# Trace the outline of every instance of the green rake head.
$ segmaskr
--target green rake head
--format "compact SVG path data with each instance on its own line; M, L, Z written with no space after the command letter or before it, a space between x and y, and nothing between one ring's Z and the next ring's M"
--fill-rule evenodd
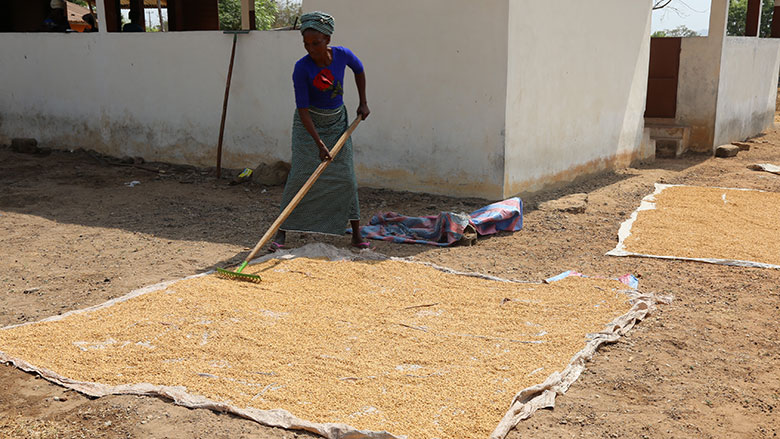
M232 280L236 280L257 283L261 282L261 277L256 275L242 273L243 269L248 265L248 262L243 262L236 271L231 271L220 268L217 268L217 276L225 279Z

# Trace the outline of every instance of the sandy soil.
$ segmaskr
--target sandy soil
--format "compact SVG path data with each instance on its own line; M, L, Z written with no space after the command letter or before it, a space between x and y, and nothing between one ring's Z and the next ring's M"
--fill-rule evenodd
M780 192L780 176L747 170L751 163L780 163L780 133L772 132L752 140L751 149L730 160L690 155L677 160L662 160L592 178L526 198L525 230L480 240L477 246L443 249L376 242L377 251L392 255L411 256L460 270L477 271L509 278L538 280L569 269L612 277L631 272L640 277L640 289L675 296L675 302L662 308L619 342L602 349L586 372L552 411L539 412L508 437L612 437L661 438L778 437L780 426L780 270L749 269L695 263L603 256L615 246L617 229L656 182L751 188ZM152 163L145 169L111 166L82 152L55 151L46 157L0 150L0 326L15 324L97 304L140 287L240 261L275 217L282 188L245 185L230 186L205 171ZM5 365L0 367L0 437L198 438L290 438L310 435L268 428L224 414L182 408L157 398L118 396L92 400ZM488 201L364 189L360 191L364 221L381 209L417 215L435 213L441 210L472 211ZM583 214L537 210L539 203L573 193L588 193L589 205ZM296 246L319 239L345 248L349 240L291 234L289 244ZM134 187L124 185L135 180L142 182Z

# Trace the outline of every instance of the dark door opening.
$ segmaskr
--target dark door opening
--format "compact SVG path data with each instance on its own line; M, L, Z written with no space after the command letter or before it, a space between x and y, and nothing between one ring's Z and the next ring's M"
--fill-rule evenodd
M681 45L682 38L651 38L649 74L645 117L658 118L676 118L677 94Z

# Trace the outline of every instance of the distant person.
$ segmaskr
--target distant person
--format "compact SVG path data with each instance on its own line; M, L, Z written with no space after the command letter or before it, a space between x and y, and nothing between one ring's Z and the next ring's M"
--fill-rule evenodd
M88 27L83 31L85 32L97 32L98 30L96 19L92 13L90 13L82 15L82 20L86 23Z
M71 29L67 18L65 0L51 0L50 5L50 13L44 21L41 30L45 32L66 32Z
M125 24L122 29L123 32L145 32L144 26L140 24L142 21L142 11L137 8L131 8L129 14L130 23Z

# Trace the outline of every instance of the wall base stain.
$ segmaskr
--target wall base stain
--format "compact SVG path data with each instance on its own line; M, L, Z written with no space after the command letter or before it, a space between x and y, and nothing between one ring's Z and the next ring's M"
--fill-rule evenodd
M148 161L159 161L203 167L215 167L218 137L209 130L193 127L189 130L171 126L163 122L150 125L126 117L119 121L104 114L96 123L65 116L45 114L5 116L0 125L0 139L18 137L35 137L40 145L57 149L92 149L103 154L116 157L142 157ZM227 138L223 145L222 167L236 169L253 168L262 163L271 163L285 159L275 144L271 147L269 141L260 133L247 138ZM213 144L199 140L214 137Z
M545 190L562 187L583 179L611 170L625 168L643 159L641 155L640 151L632 151L590 161L586 163L572 167L564 171L543 176L538 178L507 183L504 193L504 198L514 196L518 196L522 197Z
M710 121L689 121L688 124L691 128L689 150L696 152L710 152L714 151L714 123Z
M715 147L735 141L742 141L757 135L769 129L773 128L775 112L772 110L762 112L755 111L749 118L731 118L727 120L719 120L717 124L717 134Z
M449 175L445 177L437 176L422 176L404 169L382 169L356 164L359 183L363 186L384 188L393 190L415 192L457 197L473 197L491 200L499 200L502 196L502 190L501 185L478 180L462 173Z
M97 124L75 120L65 117L46 115L27 117L6 115L0 128L0 138L25 137L36 137L41 145L56 148L87 148L112 156L139 156L149 161L159 161L205 167L216 166L216 137L213 144L208 144L196 139L204 137L204 132L193 133L163 125L150 127L139 122L127 120L117 123L104 116ZM503 185L485 180L503 180L498 171L494 178L469 175L462 172L445 175L423 175L403 169L384 169L356 164L360 185L396 190L459 197L474 197L489 200L497 200L523 193L530 193L573 182L577 179L611 169L626 167L631 163L641 159L641 151L637 150L589 162L552 175L530 180L523 180ZM286 158L278 156L278 148L257 147L256 152L246 152L248 148L238 148L227 142L223 150L222 167L228 169L254 168L261 163L271 163ZM175 138L177 142L160 145L164 139Z

